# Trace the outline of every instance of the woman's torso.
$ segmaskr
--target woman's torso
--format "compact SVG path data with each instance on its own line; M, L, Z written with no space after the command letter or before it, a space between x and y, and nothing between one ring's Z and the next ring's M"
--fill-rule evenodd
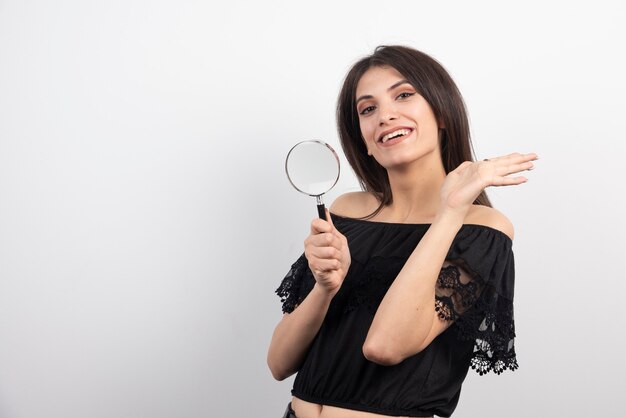
M404 409L404 414L417 407L403 408L399 406L417 400L429 405L430 411L415 411L403 416L429 416L433 411L434 404L441 408L453 410L458 400L458 390L466 374L473 348L473 341L458 341L452 327L441 335L425 350L406 364L408 384L403 384L404 391L392 400L388 398L388 382L395 376L388 376L389 371L364 362L359 363L361 348L358 342L362 340L377 306L353 305L351 295L360 296L362 289L369 289L365 297L355 297L356 301L380 300L386 291L381 287L378 297L370 297L371 283L361 289L360 279L352 282L346 278L344 301L338 295L335 308L341 308L344 304L348 309L331 309L324 326L320 330L318 338L297 377L294 387L292 404L298 418L385 418L390 415L351 409L350 404L359 409L362 402L353 399L371 399L371 404L366 409L382 412ZM354 220L338 217L334 223L354 243L359 242L363 250L353 251L354 277L370 277L364 273L366 266L371 266L372 273L383 273L385 277L395 277L395 273L386 269L401 268L405 259L427 229L428 224L400 224ZM494 230L477 225L463 226L461 237L467 235L467 241L486 233L492 236ZM367 370L362 375L370 379L359 378L351 382L352 370ZM344 407L325 405L331 398L333 403ZM335 358L334 352L344 353L340 359ZM381 262L385 271L379 272L377 266ZM448 376L445 382L437 376ZM365 241L372 241L377 245L370 245ZM333 374L327 373L327 369L333 369ZM398 255L398 250L407 253Z

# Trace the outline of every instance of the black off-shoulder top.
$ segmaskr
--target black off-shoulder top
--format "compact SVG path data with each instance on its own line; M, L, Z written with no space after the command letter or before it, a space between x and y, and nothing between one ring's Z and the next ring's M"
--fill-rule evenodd
M455 321L422 351L393 366L382 366L367 360L363 355L362 346L379 304L410 255L431 224L404 224L364 221L332 215L334 225L347 238L352 260L349 271L339 291L331 303L326 316L295 379L292 395L309 402L393 416L425 417L435 415L449 417L457 406L463 381L470 367L482 375L491 371L498 374L507 369L513 370L518 368L514 346L513 296L514 292L514 258L511 239L501 231L483 225L465 224L459 230L449 250L437 281L435 307L440 318ZM315 284L304 253L293 265L275 293L281 297L283 312L290 313L304 300Z

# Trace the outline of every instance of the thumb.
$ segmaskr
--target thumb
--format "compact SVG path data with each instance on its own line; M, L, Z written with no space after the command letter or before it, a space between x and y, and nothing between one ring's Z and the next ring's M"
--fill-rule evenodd
M325 211L326 213L326 217L327 223L328 221L332 228L334 230L336 229L333 223L332 218L328 209L326 207Z

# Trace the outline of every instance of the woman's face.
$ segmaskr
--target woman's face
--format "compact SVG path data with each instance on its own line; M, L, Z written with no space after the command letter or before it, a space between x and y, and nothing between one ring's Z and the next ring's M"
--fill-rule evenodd
M356 95L356 105L359 118L361 132L369 153L384 167L388 169L408 164L434 152L438 155L438 125L434 114L429 104L397 70L391 67L373 67L366 71L357 84Z

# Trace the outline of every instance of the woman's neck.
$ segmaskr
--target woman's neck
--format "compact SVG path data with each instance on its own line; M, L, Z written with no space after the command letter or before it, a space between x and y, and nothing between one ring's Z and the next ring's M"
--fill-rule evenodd
M433 154L430 159L417 161L410 165L399 169L389 169L388 173L393 199L392 203L383 210L384 216L388 221L407 222L421 222L435 218L440 206L440 193L441 187L447 176L439 155Z

